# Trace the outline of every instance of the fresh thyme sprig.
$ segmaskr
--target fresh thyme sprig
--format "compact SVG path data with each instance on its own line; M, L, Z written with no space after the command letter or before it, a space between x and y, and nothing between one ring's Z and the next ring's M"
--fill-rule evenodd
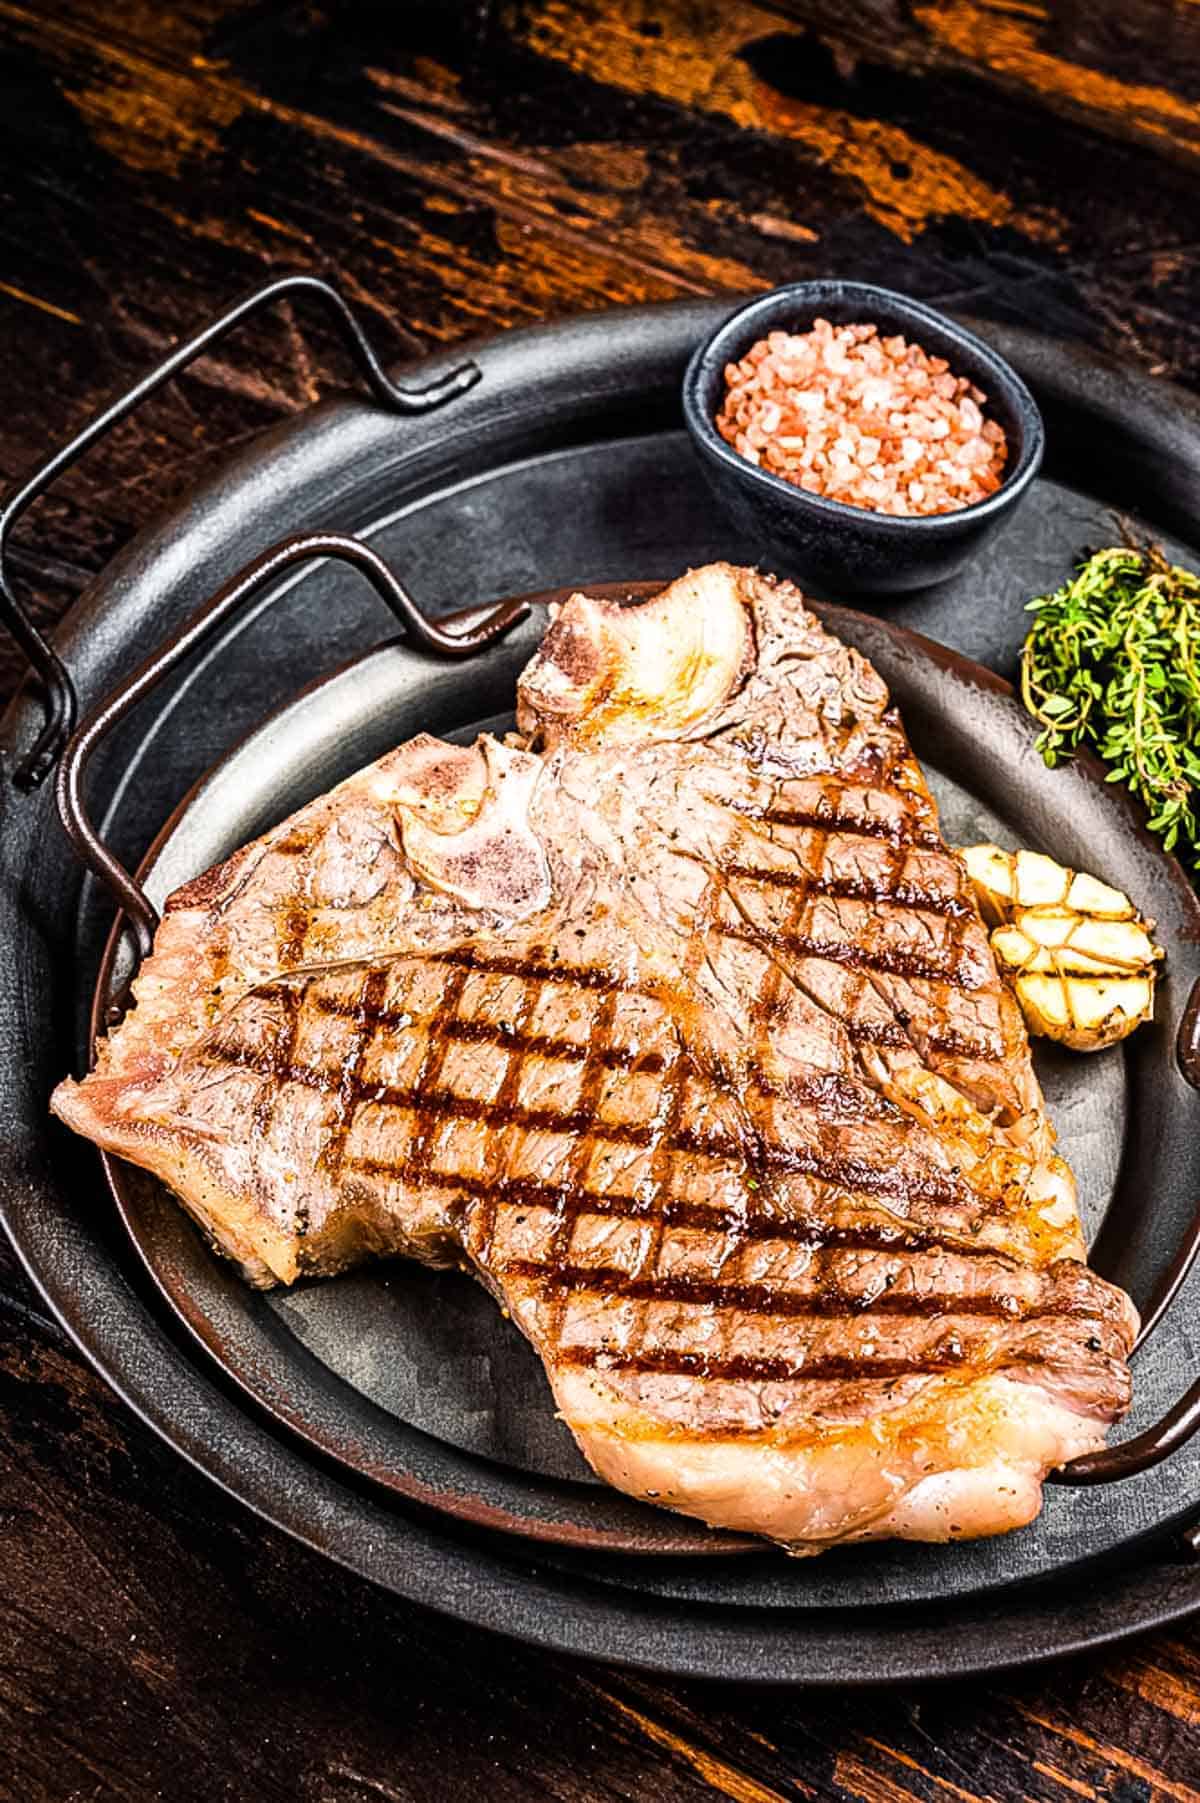
M1148 809L1150 830L1200 872L1200 576L1169 563L1157 547L1132 545L1101 550L1081 562L1072 578L1057 591L1027 604L1034 617L1021 658L1021 693L1026 707L1042 727L1036 744L1051 768L1086 742L1109 767L1108 781L1123 782Z

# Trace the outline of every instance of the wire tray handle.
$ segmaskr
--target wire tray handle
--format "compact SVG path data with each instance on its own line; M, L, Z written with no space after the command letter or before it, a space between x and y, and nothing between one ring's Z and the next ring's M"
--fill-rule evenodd
M328 532L316 532L289 537L257 556L196 611L182 629L145 660L90 713L68 741L58 772L56 799L63 827L82 863L103 883L130 921L141 958L149 957L159 916L140 883L119 862L93 827L86 804L84 780L91 757L106 736L159 682L205 644L254 596L296 565L318 559L333 559L357 569L366 577L415 645L437 656L461 659L478 653L528 614L528 605L519 599L502 602L449 633L426 618L385 562L368 544L351 536Z
M427 412L463 393L481 378L479 367L468 360L424 387L408 388L390 379L345 298L329 282L308 273L295 273L272 280L242 298L182 344L91 421L69 443L50 457L0 509L0 615L40 677L44 692L44 719L37 741L12 773L15 784L24 790L39 787L54 766L73 729L78 709L74 683L58 654L33 621L14 589L6 560L9 533L31 504L102 438L170 380L210 350L250 316L284 299L314 296L325 306L376 402L392 411L409 415Z

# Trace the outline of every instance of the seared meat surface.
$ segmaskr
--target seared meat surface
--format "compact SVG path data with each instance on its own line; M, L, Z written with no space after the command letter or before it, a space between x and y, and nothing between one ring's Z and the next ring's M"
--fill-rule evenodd
M160 1175L251 1281L269 1285L395 1252L474 1271L510 1312L543 1357L557 1405L593 1466L622 1490L802 1549L886 1534L936 1540L1002 1531L1036 1515L1046 1470L1097 1445L1128 1404L1133 1305L1085 1267L1071 1173L1056 1155L1018 1010L999 978L963 867L941 842L935 808L882 682L864 659L820 628L792 586L714 564L633 609L572 597L518 687L519 746L484 739L467 750L422 737L392 753L172 896L131 1012L99 1049L95 1072L56 1091L54 1110L84 1135Z

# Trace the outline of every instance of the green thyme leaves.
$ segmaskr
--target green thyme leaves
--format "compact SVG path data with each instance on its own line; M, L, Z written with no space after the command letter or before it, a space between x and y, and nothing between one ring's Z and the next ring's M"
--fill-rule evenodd
M1069 758L1080 745L1090 745L1109 768L1108 781L1124 783L1149 811L1149 827L1194 870L1200 870L1200 576L1168 563L1157 547L1129 546L1102 550L1087 558L1059 590L1028 603L1034 617L1021 658L1021 694L1026 707L1042 728L1036 743L1049 767Z

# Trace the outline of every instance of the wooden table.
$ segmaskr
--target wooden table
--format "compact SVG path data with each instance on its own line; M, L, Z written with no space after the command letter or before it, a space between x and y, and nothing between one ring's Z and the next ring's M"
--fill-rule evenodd
M149 0L1 0L0 480L6 486L183 331L270 271L297 265L334 273L397 357L507 325L591 307L756 286L830 272L889 281L924 297L1084 339L1176 381L1199 379L1200 6L1192 0L1042 6L1035 0L586 0L371 5ZM259 1524L156 1443L82 1362L3 1252L0 1256L0 1796L15 1803L101 1798L324 1803L458 1799L939 1799L1200 1799L1200 1627L1012 1681L839 1701L659 1682L552 1660L386 1599ZM154 510L236 445L344 376L342 356L321 325L298 313L241 336L75 473L22 529L16 561L49 621ZM19 660L3 645L0 687L12 689Z

